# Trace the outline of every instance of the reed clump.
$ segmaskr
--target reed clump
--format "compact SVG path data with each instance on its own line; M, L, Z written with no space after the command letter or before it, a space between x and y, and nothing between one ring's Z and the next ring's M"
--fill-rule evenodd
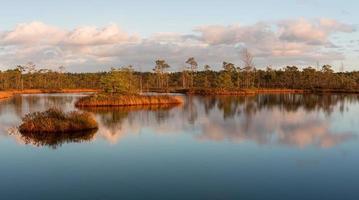
M81 98L74 104L78 107L102 107L125 106L138 106L159 105L171 105L182 104L183 100L180 96L158 95L118 95L98 94L93 95Z
M50 108L49 110L42 112L38 112L27 114L23 119L23 123L20 125L19 130L22 133L40 133L38 134L45 133L64 133L84 131L97 129L98 125L96 121L91 114L86 112L82 112L74 111L66 113L58 109L54 108Z

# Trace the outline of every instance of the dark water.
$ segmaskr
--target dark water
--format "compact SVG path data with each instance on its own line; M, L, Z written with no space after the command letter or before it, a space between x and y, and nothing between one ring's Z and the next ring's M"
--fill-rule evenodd
M311 95L262 95L254 97L225 97L213 98L187 97L185 106L170 108L132 108L112 110L104 109L90 110L96 117L100 125L98 132L71 137L35 138L22 136L16 132L15 127L20 124L22 116L30 112L41 111L54 105L64 110L74 110L73 102L82 95L27 95L0 102L0 199L293 199L359 199L359 142L358 138L359 126L359 96L351 95L344 96L332 95L321 96Z

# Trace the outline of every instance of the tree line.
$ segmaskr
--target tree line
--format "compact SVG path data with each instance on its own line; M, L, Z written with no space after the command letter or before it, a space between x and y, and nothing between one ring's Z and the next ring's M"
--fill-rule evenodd
M129 66L114 68L107 72L89 73L70 73L60 66L58 70L38 69L32 62L28 64L4 71L0 71L0 90L47 89L70 89L83 88L102 89L107 92L112 93L136 93L142 91L148 91L180 89L192 90L201 89L232 90L259 88L266 88L320 90L326 89L337 90L354 90L359 89L359 72L334 72L330 65L324 65L319 69L312 67L308 67L301 69L295 66L290 66L280 69L274 69L270 67L263 69L257 69L253 63L253 58L247 50L242 53L242 68L230 62L223 62L221 70L214 71L211 66L207 65L200 66L194 57L188 58L185 62L187 66L182 71L172 72L168 70L172 67L164 60L155 60L152 72L143 72L135 71L133 66Z
M100 79L105 73L70 73L66 72L64 67L59 67L58 70L40 69L36 69L36 67L33 63L29 63L25 65L18 65L13 69L9 69L4 71L0 71L0 90L13 90L36 89L60 89L67 88L65 89L86 88L98 88Z

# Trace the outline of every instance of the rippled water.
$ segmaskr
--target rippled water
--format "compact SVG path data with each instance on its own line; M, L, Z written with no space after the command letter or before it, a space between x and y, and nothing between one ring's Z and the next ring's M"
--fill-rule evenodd
M359 199L359 143L358 139L359 123L359 95L263 95L247 97L186 97L186 104L178 107L141 107L110 109L95 109L86 111L94 113L100 126L98 132L74 137L28 138L16 132L16 128L21 122L21 117L30 112L41 111L53 106L69 111L74 109L74 101L82 95L24 95L0 102L0 199L241 199Z

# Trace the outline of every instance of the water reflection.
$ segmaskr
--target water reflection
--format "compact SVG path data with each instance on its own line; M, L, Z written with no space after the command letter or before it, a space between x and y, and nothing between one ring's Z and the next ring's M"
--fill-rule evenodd
M14 132L10 133L13 134L17 139L20 143L28 145L33 145L37 147L47 146L52 148L55 149L62 146L63 144L68 143L76 143L87 142L92 141L97 130L93 130L89 131L80 132L68 133L53 133L49 134L27 133Z
M157 124L157 125L163 123L167 119L169 119L169 111L176 106L170 105L168 106L144 106L122 107L114 107L110 108L106 107L94 108L87 108L83 110L90 112L95 114L100 127L98 133L98 137L104 138L112 144L116 144L119 140L129 134L139 134L141 128L146 125ZM150 122L150 119L155 120Z
M354 106L358 101L358 97L354 95L345 96L341 95L259 95L261 96L243 97L188 97L185 105L181 108L158 110L144 111L140 109L131 111L109 110L105 113L95 113L99 116L100 128L100 135L107 139L112 143L116 143L127 134L139 134L141 130L147 128L158 134L173 134L177 133L190 134L196 139L202 141L206 140L220 142L224 141L237 142L254 142L262 145L266 144L283 145L302 148L312 146L326 148L334 146L343 142L351 140L357 137L355 130L332 130L332 124L336 123L332 120L331 115L343 114L346 106ZM122 116L117 121L115 116Z
M346 140L352 139L356 137L356 135L350 132L337 132L335 133L330 130L330 125L328 121L320 119L314 114L309 114L302 111L291 113L284 113L276 110L270 112L264 111L252 116L246 115L238 121L232 120L220 121L222 120L211 120L207 123L203 123L203 130L199 136L198 134L198 139L203 140L208 140L219 141L228 140L234 142L253 141L259 144L281 144L298 147L304 147L312 145L322 147L330 147Z
M267 144L284 145L303 148L309 146L314 146L326 148L331 147L343 142L353 139L357 137L355 130L332 130L332 126L336 123L330 115L344 114L346 105L353 106L358 102L358 95L260 95L249 97L234 97L200 98L199 101L203 104L208 117L202 124L202 131L196 138L203 140L222 141L226 140L234 142L252 141L258 144ZM222 119L217 115L208 115L211 110L216 110L217 107L217 112L222 113Z
M91 138L98 138L107 140L110 144L115 144L130 135L139 135L143 132L152 132L156 134L175 134L188 135L199 141L206 141L221 142L226 141L239 143L246 142L253 142L259 145L281 145L298 148L312 147L328 148L357 138L356 126L340 126L344 122L349 122L353 113L358 106L359 95L290 95L285 95L262 95L246 97L197 97L191 96L187 97L185 105L181 107L144 107L91 109L86 111L94 113L99 124L99 131L78 140L69 139L64 142L78 142L91 140ZM65 110L73 110L74 101L82 95L26 95L28 96L17 97L9 101L0 103L0 135L9 128L19 124L22 116L29 112L40 111L52 106L60 107ZM52 138L35 138L35 144L46 145L57 145ZM29 138L25 138L25 143L31 143Z

